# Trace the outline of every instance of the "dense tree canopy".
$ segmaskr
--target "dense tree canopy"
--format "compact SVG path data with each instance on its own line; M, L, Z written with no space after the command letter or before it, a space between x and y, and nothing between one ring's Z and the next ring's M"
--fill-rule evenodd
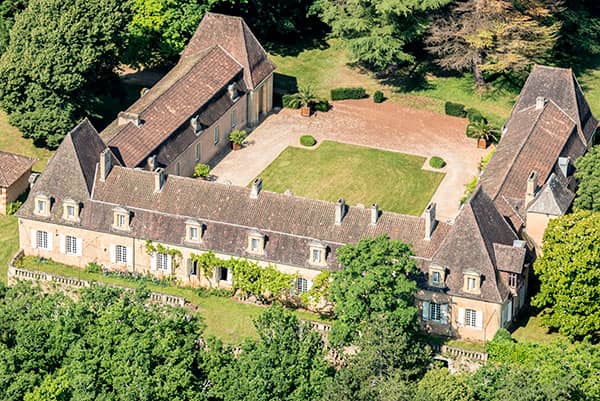
M0 102L5 111L9 113L10 122L21 130L25 136L50 147L56 147L67 132L84 116L92 116L98 91L106 86L106 81L117 64L125 41L123 36L129 19L128 3L120 0L31 0L27 8L19 14L11 31L10 44L0 59Z
M558 328L560 332L573 338L581 338L587 336L600 338L600 305L598 301L600 288L600 220L600 213L580 212L555 219L550 222L544 235L543 254L535 261L534 270L540 281L540 291L532 300L532 305L547 308L543 311L542 322L548 326Z
M2 0L0 3L0 54L2 54L8 45L9 41L9 32L14 22L15 16L27 7L28 0Z
M574 209L596 211L600 211L600 145L595 146L583 156L577 159L575 163L576 169L575 176L579 182L578 184L577 195L574 202Z
M333 280L329 291L331 299L334 303L336 319L331 332L331 341L335 343L347 343L355 339L358 332L375 314L383 312L391 314L408 327L414 321L416 314L413 297L416 292L416 282L410 279L409 275L417 271L409 246L399 241L392 241L384 236L376 237L362 239L356 244L349 244L339 248L336 253L338 261L345 267L333 274Z

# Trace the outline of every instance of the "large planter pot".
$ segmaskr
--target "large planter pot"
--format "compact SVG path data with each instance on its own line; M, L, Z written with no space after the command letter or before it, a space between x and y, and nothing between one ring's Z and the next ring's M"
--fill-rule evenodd
M241 144L236 143L232 142L232 149L235 151L237 151L241 149L242 148Z
M488 143L487 139L483 138L479 138L477 142L477 147L480 149L485 149L488 147Z
M301 112L301 116L305 117L309 117L311 114L311 108L307 106L303 106L305 107L301 107L300 112Z

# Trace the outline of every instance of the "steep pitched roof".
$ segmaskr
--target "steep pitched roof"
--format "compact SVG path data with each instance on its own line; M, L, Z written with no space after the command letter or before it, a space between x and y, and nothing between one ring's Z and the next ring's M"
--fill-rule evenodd
M142 123L140 126L130 123L119 126L117 121L113 122L102 135L110 147L118 150L119 156L125 165L135 167L172 135L190 118L220 92L242 71L242 66L237 62L220 46L214 46L183 61L126 111L139 115Z
M212 13L206 13L182 55L182 60L192 57L202 51L216 45L220 45L236 60L244 67L244 79L248 88L253 89L274 71L275 66L268 58L267 54L242 18Z
M561 182L557 175L553 173L545 184L537 194L535 199L528 208L528 212L547 214L555 216L561 216L568 210L575 196L573 192L569 190L566 183Z
M511 246L518 237L510 227L495 207L493 202L480 185L464 206L446 237L432 258L432 262L448 268L449 272L447 283L450 293L467 297L471 297L494 302L503 302L509 292L497 275L498 262L496 258L495 244L507 245ZM482 275L481 294L475 295L463 292L463 276L466 271L475 271Z
M0 152L0 187L9 187L17 181L21 177L31 169L36 160L28 157L1 151Z

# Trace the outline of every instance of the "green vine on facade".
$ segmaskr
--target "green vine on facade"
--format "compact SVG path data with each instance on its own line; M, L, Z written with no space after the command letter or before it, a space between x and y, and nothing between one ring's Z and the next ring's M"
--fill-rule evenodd
M155 244L150 240L146 240L145 246L146 252L150 257L155 253L167 254L171 256L172 262L173 270L175 270L180 266L180 262L182 258L182 252L176 249L169 248L159 243Z

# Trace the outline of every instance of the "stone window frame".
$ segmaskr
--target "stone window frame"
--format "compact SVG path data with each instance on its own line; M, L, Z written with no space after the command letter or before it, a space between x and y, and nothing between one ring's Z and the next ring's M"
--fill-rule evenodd
M50 215L51 201L50 197L44 194L37 194L34 199L35 203L34 208L34 214L40 216L45 217L49 217ZM44 209L42 212L40 209L39 205L44 205Z
M519 274L517 273L508 273L507 279L508 285L511 288L515 289L518 287L519 281Z
M115 261L116 264L126 265L130 262L129 259L129 254L128 247L124 245L120 244L116 244L114 247Z
M236 129L237 125L238 125L237 110L236 108L232 108L231 113L231 130Z
M185 231L186 231L185 236L185 241L192 243L201 243L203 238L204 231L203 228L203 224L195 220L187 220L185 223L186 226ZM192 235L192 229L196 229L197 236L195 239Z
M114 208L113 211L113 223L112 227L117 230L122 231L130 231L131 215L129 211L123 208ZM121 219L123 219L123 223L121 226Z
M429 267L428 276L428 284L433 287L437 287L441 288L445 287L446 270L444 267L437 265L432 265ZM433 277L434 279L435 274L433 273L438 273L439 277L439 282L435 283Z
M251 230L248 234L247 252L252 254L259 255L263 255L265 248L265 235L261 232L257 230ZM253 242L257 240L257 245L256 249L253 249Z
M213 141L214 145L217 145L220 141L220 129L219 125L215 125L213 129Z
M80 220L79 214L80 214L80 203L72 199L66 199L63 203L63 219L67 221L79 222ZM74 212L73 216L69 216L68 211L72 206Z
M309 246L309 256L308 260L310 265L323 267L327 266L327 246L323 243L316 241L312 241ZM320 260L316 261L313 257L315 252L319 252Z
M463 291L467 293L476 294L481 294L481 274L477 272L468 271L470 272L464 272L463 277ZM470 288L469 284L472 279L474 284L473 288Z

